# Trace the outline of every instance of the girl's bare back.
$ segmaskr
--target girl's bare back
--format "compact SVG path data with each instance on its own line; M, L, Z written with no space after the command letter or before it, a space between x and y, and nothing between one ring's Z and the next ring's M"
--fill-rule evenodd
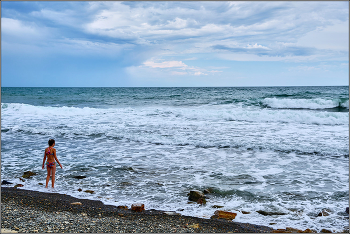
M55 155L56 151L55 153L56 150L54 148L50 147L49 147L45 149L45 153L47 156L47 162L55 162Z

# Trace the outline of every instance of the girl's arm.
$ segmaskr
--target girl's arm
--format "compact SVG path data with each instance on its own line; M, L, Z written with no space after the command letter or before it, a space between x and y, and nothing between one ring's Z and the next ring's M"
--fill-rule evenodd
M54 157L55 159L58 163L62 169L63 169L63 168L61 164L57 158L56 154L56 150L54 148L54 152L52 153L54 153Z
M44 169L44 165L46 160L46 152L44 152L44 156L43 160L42 169Z

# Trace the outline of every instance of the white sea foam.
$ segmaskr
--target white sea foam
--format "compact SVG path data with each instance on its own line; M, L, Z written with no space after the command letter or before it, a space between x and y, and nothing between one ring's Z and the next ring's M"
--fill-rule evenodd
M342 103L340 99L332 100L323 99L319 98L309 99L293 99L285 98L281 99L275 98L266 98L261 102L264 104L270 107L275 108L292 108L313 109L321 109L334 108L340 106L349 108L348 107L348 102L349 101Z
M216 209L211 205L224 205L225 210L234 212L238 210L251 211L249 215L238 214L237 221L266 225L270 223L279 223L270 227L283 228L290 226L301 229L312 228L319 231L324 228L341 232L346 221L341 213L348 204L348 122L348 112L328 112L308 110L277 110L254 107L247 108L235 105L184 107L172 107L146 106L104 109L100 108L47 107L8 103L2 105L2 153L2 179L18 178L18 171L33 170L39 174L24 183L26 188L42 191L46 191L38 182L45 183L45 170L41 170L42 151L46 146L48 137L55 137L59 159L65 170L57 169L56 184L56 191L83 198L100 199L107 204L130 206L133 202L143 202L147 209L173 210L186 215L210 218ZM193 189L201 189L212 187L215 191L205 207L195 204L188 204L186 193ZM317 213L324 208L331 208L333 221L317 218ZM260 215L257 210L286 212L285 216L272 217ZM78 192L77 188L94 190L96 194ZM87 178L79 181L74 179L73 175L86 175ZM13 180L17 183L22 183L17 179Z
M80 137L102 136L130 140L136 142L144 142L169 145L193 145L199 147L225 147L279 150L283 151L316 152L328 154L343 154L347 151L348 127L348 113L260 109L236 107L222 108L197 107L193 108L165 107L161 109L157 107L101 109L91 108L59 107L40 107L23 104L8 104L2 111L2 128L16 132L22 131L34 134L42 134L54 136L62 135L69 138ZM324 125L321 130L318 125Z

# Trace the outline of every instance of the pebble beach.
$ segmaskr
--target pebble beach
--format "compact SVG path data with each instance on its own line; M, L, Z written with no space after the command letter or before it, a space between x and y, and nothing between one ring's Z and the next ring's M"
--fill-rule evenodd
M97 201L85 199L78 199L67 195L55 193L46 193L28 190L5 187L1 187L1 227L2 233L10 232L29 233L137 233L191 233L195 232L200 233L271 233L273 229L263 226L224 220L210 219L204 219L187 216L183 216L174 212L168 212L156 210L147 210L140 212L135 212L129 209L121 209L111 205L104 205L101 201ZM80 201L81 205L73 205L70 203L79 203Z

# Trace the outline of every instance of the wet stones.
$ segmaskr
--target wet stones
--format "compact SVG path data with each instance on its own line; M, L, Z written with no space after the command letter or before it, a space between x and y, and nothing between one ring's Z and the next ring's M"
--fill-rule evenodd
M14 184L5 180L3 180L1 184L2 185L3 185Z
M144 205L145 204L138 203L134 203L136 204L132 204L131 209L132 210L136 212L141 212L145 210Z
M209 194L210 193L210 189L206 189L204 190L203 191L204 194Z
M92 190L85 190L84 192L92 194L95 192Z
M82 203L80 202L75 202L71 203L71 205L82 205Z
M203 192L197 190L193 190L188 194L189 198L187 198L191 201L197 202L199 204L206 204L206 199L204 198L206 198Z
M214 219L222 219L231 220L235 219L235 218L237 215L237 213L230 212L217 210L211 218Z
M32 176L37 175L37 173L31 171L27 171L23 173L25 174L22 175L23 178L27 178L27 179L31 177Z
M126 206L117 206L118 209L128 210L128 207Z
M191 201L196 201L194 202L199 201L197 200L203 197L205 197L204 193L203 193L200 191L196 190L191 190L193 191L190 191L188 200L189 199Z
M20 187L24 187L24 185L22 184L17 184L14 186L15 188Z
M346 211L345 211L348 215L349 213L349 207L346 207Z
M330 216L328 215L332 212L328 209L324 209L317 215L320 216Z
M278 212L268 212L260 210L256 211L256 212L265 216L278 215L286 215L286 213Z
M85 176L73 176L73 178L79 179L83 179L87 177Z
M272 233L317 233L317 231L309 229L305 229L304 231L297 229L289 227L286 227L286 229L281 229L273 230Z

